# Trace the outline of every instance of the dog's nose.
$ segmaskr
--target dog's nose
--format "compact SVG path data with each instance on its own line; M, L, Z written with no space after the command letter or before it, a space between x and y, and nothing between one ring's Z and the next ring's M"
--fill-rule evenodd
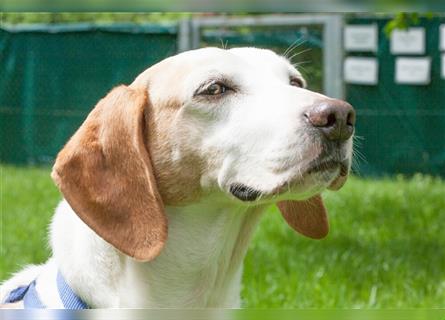
M353 107L349 104L341 100L332 99L321 102L312 108L304 114L308 121L315 127L321 130L328 139L334 141L344 141L350 138L354 131L355 121L356 116Z

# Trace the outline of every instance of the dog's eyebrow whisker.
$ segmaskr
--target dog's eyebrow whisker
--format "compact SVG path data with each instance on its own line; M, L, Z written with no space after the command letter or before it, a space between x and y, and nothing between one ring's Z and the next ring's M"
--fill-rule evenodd
M295 44L297 40L298 41L298 39L294 41L288 46L282 54L282 56L287 57L287 54L294 44L294 42Z
M308 41L304 38L299 38L293 42L283 54L286 58L288 58L288 54L292 53L292 51L299 47Z
M295 68L299 67L303 64L313 63L312 62L312 60L307 60L303 61L300 61L292 64L293 67Z
M221 48L223 49L227 49L228 44L228 40L226 38L225 42L224 40L222 37L218 40L220 40Z
M225 42L223 38L219 38L222 50L223 49L227 49L228 45L228 39L225 40Z
M291 49L292 51L293 46L301 39L299 38L298 38L290 44L282 54L285 57L287 57L287 53L288 54Z
M312 50L312 48L307 48L307 49L300 51L292 55L289 59L291 62L293 58L297 56Z

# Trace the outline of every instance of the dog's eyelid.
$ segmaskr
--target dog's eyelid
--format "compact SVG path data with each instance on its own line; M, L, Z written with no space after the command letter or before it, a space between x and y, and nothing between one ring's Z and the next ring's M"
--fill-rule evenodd
M216 84L217 85L224 87L224 92L229 91L236 91L236 85L230 80L226 78L213 78L206 81L199 86L195 91L193 95L194 96L203 95L209 87Z
M306 87L306 83L305 82L302 78L297 76L291 75L289 78L289 83L290 85L302 88L304 88Z

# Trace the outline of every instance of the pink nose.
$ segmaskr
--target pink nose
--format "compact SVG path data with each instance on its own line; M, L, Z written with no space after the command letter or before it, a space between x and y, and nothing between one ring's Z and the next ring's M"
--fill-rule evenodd
M353 107L345 101L331 99L322 101L305 113L305 116L312 125L322 131L326 138L333 141L344 141L350 138L354 131L355 121L356 116Z

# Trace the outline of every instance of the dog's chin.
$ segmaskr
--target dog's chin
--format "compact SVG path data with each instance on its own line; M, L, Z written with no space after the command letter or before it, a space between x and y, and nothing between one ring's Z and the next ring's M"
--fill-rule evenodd
M241 183L234 183L230 185L229 190L230 194L239 201L255 204L288 200L304 200L326 189L333 190L339 190L345 183L347 179L349 171L349 167L347 162L329 161L315 164L307 168L304 173L290 178L283 182L277 183L277 186L268 190L262 188Z
M318 163L310 168L307 172L310 173L318 173L321 175L322 179L329 182L327 188L327 189L335 191L340 189L346 182L347 178L349 174L349 161L345 161L341 162L337 161L329 161L325 162ZM334 176L330 174L334 172Z

